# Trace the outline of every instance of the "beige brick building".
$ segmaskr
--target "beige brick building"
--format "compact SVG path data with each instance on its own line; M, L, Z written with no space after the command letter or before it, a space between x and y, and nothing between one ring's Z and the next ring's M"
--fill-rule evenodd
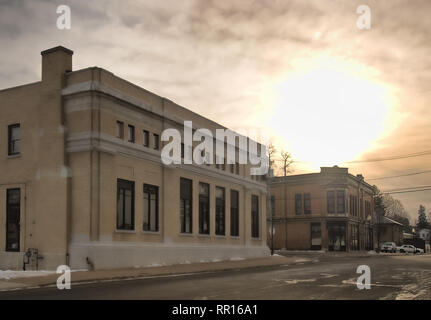
M39 249L39 269L53 269L63 263L75 268L86 268L92 265L97 269L192 262L267 255L266 234L266 200L267 188L264 179L250 175L250 165L198 165L194 164L164 165L161 160L161 150L166 142L161 141L161 133L168 127L183 131L184 120L192 121L194 128L207 128L212 131L223 127L216 123L124 80L105 70L95 67L72 71L72 51L63 47L57 47L42 52L42 81L0 91L0 269L11 268L22 269L24 252L29 248Z
M362 175L354 176L348 173L348 169L336 167L322 167L320 173L305 174L271 178L269 182L269 193L274 221L274 249L307 250L349 251L358 250L370 250L376 247L374 232L374 218L373 187L364 181ZM268 236L268 242L271 246L271 236L269 231Z

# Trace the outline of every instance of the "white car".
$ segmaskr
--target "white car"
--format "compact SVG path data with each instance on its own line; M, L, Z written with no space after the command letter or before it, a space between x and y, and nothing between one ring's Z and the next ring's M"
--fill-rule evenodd
M402 253L416 253L416 248L412 245L401 245L403 246L399 247L399 251Z
M416 253L424 254L422 253L424 253L424 250L420 248L416 248Z
M397 251L397 247L395 243L393 242L385 242L381 247L381 251L384 252L388 252L395 253Z

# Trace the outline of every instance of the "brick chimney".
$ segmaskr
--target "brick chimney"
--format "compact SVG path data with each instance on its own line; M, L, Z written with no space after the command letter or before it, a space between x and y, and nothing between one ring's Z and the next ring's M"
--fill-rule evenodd
M62 46L58 46L53 48L45 50L41 52L42 58L42 82L49 83L50 85L64 87L64 74L72 71L72 59L73 51Z

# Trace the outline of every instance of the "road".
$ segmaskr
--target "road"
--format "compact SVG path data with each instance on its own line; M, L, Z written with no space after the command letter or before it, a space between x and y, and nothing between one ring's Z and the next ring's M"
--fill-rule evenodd
M3 292L0 293L0 300L7 299L178 299L182 300L207 299L268 299L272 300L283 299L425 299L431 299L431 255L407 255L403 256L383 255L373 255L360 257L315 255L300 259L296 259L294 263L287 265L199 274L157 277L146 279L140 279L72 285L72 290L59 290L55 288L45 288ZM355 271L359 265L368 265L371 270L371 289L359 290L356 285L356 280L359 275Z

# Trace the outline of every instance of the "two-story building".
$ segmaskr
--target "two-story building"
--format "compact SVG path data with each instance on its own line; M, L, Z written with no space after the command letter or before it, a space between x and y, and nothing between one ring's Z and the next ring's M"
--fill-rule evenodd
M303 250L320 250L337 251L370 250L375 248L373 222L374 211L373 198L373 187L365 182L362 175L355 176L348 173L348 168L335 167L322 167L320 173L313 173L269 178L269 196L273 218L269 215L269 220L273 222L273 239L271 239L271 229L268 235L268 242L270 246L274 243L274 249Z
M224 127L185 108L118 77L106 70L94 67L73 71L72 66L72 51L63 47L56 47L42 52L42 81L0 91L0 269L10 268L22 269L26 249L37 249L37 261L40 269L54 269L64 263L74 268L116 268L219 260L237 257L256 257L270 254L266 244L266 184L262 177L250 175L251 164L210 164L164 164L161 158L161 150L168 142L161 139L164 130L174 128L184 134L184 121L191 121L194 130L205 128L212 132ZM241 151L235 146L237 155Z

